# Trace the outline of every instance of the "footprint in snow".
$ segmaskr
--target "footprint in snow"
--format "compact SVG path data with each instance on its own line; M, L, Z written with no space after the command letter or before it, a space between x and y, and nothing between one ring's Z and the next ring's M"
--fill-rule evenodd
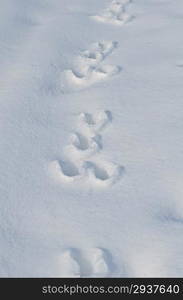
M75 157L81 159L87 158L99 152L102 148L102 138L100 135L96 135L89 137L87 137L78 132L74 132L71 136L70 140L70 144L65 147L64 151L66 155L70 155L73 157Z
M97 21L101 22L108 23L116 25L123 25L127 23L133 19L134 17L130 15L126 12L126 8L129 3L131 3L131 1L129 0L113 0L109 7L104 10L101 14L93 16L91 17Z
M118 165L110 162L102 162L98 163L91 161L81 161L77 162L79 166L68 160L56 160L51 163L51 170L56 180L60 180L66 183L72 183L70 182L80 181L80 184L84 182L90 185L97 187L105 187L110 186L116 183L123 175L125 170L124 167Z
M66 250L58 259L59 273L59 277L106 277L110 275L113 271L113 264L109 254L107 250L99 248L95 247L97 248L92 248L87 250L81 251L83 250L71 248Z
M61 82L63 90L68 91L79 90L90 86L102 80L104 80L119 73L121 71L121 67L114 65L104 64L103 62L106 57L113 52L113 51L117 46L117 42L109 41L103 41L96 43L92 44L90 48L84 51L76 58L72 69L66 70L61 74Z
M74 249L69 249L65 251L64 252L58 259L58 263L59 271L58 276L61 277L67 277L76 278L81 277L81 271L79 263L78 263L76 255Z
M108 78L117 74L120 72L121 68L118 66L106 65L102 65L104 66L97 67L93 67L89 66L86 71L85 74L82 74L73 70L69 70L65 71L66 80L71 84L79 88L85 88L97 83L102 80L108 79Z
M82 178L84 174L84 170L81 166L79 167L76 166L72 161L68 160L56 160L52 162L50 167L51 171L52 174L56 181L61 180L64 182L71 182L82 179Z
M87 66L86 68L90 66L96 67L96 66L111 54L118 45L118 43L114 41L103 41L99 42L93 43L89 49L82 52L81 53L76 60L78 65L82 66L83 65Z
M86 159L101 151L103 147L102 142L102 137L100 133L111 121L112 123L112 115L110 111L100 111L102 110L98 111L94 114L86 113L80 113L79 118L79 120L76 132L73 132L70 138L70 144L65 147L64 152L66 156L68 156L82 159Z
M103 187L110 186L116 183L123 175L125 170L124 167L118 165L110 162L103 162L98 163L91 161L85 161L83 165L84 168L88 178L88 180L92 185L97 186Z
M106 161L102 161L98 159L93 159L96 154L100 152L103 146L102 143L102 138L100 132L112 122L112 115L110 111L105 110L103 111L98 111L94 114L88 113L81 113L79 116L79 123L78 130L72 134L70 138L70 142L64 149L64 155L65 159L56 160L52 162L50 168L54 177L58 181L62 180L64 183L71 182L80 181L81 184L84 180L86 184L97 187L105 187L110 186L117 182L123 175L125 170L123 166Z
M112 122L112 114L110 111L106 110L102 111L97 111L95 114L85 113L84 112L79 115L80 122L81 126L86 127L92 132L97 133L99 133L100 132Z

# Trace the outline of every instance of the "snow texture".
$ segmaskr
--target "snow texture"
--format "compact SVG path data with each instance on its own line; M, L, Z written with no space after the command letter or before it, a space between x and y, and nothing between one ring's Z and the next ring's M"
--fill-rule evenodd
M182 236L183 226L183 79L183 0L28 0L0 0L0 135L1 139L0 148L1 167L0 180L0 277L11 277L177 277L183 277L183 240Z

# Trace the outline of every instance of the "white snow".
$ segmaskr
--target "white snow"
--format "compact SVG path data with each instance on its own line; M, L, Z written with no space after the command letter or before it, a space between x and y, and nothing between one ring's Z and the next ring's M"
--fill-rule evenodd
M0 0L0 158L0 276L11 277L130 277L183 276L183 77L183 0L35 0Z

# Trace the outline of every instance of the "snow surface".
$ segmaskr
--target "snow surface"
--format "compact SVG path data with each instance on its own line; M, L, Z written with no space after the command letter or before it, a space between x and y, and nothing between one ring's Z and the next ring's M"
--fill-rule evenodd
M134 277L183 276L183 77L183 0L30 0L0 0L0 155L1 159L0 188L0 276L15 277L54 277L58 276L83 277L96 277L100 276L113 277Z

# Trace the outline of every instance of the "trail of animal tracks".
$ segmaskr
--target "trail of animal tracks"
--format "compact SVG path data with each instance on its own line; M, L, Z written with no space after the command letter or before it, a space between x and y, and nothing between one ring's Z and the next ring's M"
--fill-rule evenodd
M183 265L182 261L183 243L182 235L183 227L183 136L182 132L183 124L183 2L178 0L30 0L0 0L0 152L1 163L0 184L0 276L21 277L139 277L183 276Z

